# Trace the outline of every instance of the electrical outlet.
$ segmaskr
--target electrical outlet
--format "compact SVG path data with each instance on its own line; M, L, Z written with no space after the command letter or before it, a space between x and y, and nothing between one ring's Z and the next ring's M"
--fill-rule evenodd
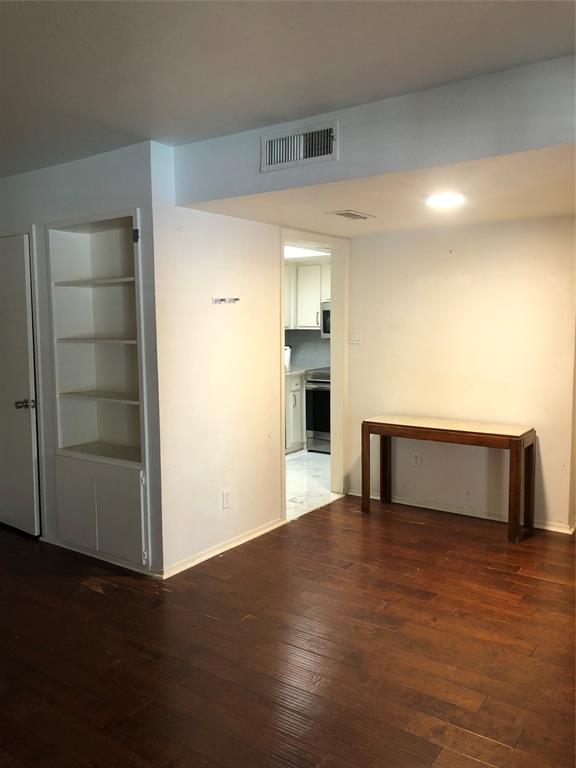
M415 467L421 467L422 465L422 454L419 452L413 452L412 455L412 465Z
M222 509L225 510L230 509L231 505L231 491L228 489L222 491Z
M362 335L362 331L354 330L349 332L349 343L352 344L362 344L363 339Z

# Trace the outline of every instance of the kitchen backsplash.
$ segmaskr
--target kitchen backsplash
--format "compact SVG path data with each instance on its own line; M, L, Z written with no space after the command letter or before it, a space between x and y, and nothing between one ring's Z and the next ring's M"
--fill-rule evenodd
M292 346L291 361L291 370L304 369L302 370L328 366L330 365L330 340L321 338L320 331L306 330L285 330L285 344Z

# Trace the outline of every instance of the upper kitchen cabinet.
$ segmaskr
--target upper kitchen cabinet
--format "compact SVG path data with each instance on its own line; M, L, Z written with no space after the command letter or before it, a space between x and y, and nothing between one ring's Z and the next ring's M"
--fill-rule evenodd
M299 265L297 268L297 327L300 329L320 329L320 307L321 295L322 267L319 263L314 265Z
M284 265L284 301L285 329L295 329L297 325L297 272L296 265L288 263Z
M321 270L321 302L331 302L331 266L328 262L322 265Z

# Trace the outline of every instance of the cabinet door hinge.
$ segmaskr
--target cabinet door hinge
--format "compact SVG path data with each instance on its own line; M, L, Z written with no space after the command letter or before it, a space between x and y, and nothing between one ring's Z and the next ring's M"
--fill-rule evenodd
M145 473L141 471L140 474L140 484L141 486L145 486L146 482L145 475Z
M145 549L142 553L142 564L145 565L148 563L148 553Z
M138 228L134 228L133 231L133 243L138 243L140 239L140 233Z

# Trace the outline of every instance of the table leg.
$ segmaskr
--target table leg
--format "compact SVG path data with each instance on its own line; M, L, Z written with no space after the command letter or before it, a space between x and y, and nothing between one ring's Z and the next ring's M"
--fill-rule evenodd
M509 495L508 516L508 539L510 542L517 543L521 540L521 529L520 516L522 492L523 488L522 479L522 466L524 458L524 452L523 445L521 440L511 440L510 447Z
M392 495L391 486L392 479L391 474L391 437L386 435L382 435L380 441L380 501L383 503L390 503Z
M524 449L524 525L529 531L533 531L535 492L535 471L536 447L534 441Z
M362 443L361 452L362 474L362 512L367 513L370 511L370 432L368 424L362 423Z

